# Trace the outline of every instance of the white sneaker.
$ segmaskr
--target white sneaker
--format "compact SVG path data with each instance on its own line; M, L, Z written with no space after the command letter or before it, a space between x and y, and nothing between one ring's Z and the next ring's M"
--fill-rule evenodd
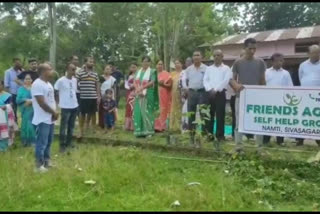
M43 166L39 166L41 167L35 169L35 172L44 173L48 171L48 169Z
M57 166L50 161L49 161L45 163L44 167L47 168L53 168Z

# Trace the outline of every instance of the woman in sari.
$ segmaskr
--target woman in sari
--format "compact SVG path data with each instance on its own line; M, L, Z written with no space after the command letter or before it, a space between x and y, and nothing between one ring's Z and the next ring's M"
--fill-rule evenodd
M125 123L125 130L129 131L133 131L134 130L133 123L133 118L132 120L133 114L133 108L135 95L134 86L134 77L137 70L137 64L135 63L131 63L129 70L130 70L128 78L125 83L125 87L127 91L126 98L126 104Z
M15 122L15 117L11 104L12 99L11 94L7 93L4 89L4 83L1 79L0 84L0 152L5 152L8 148L8 146L13 144L14 135L14 131L18 128Z
M182 64L180 60L175 60L175 71L171 73L172 85L172 89L171 98L172 96L171 103L171 107L169 121L169 129L167 141L168 144L174 143L176 142L175 135L176 134L180 134L181 132L182 127L181 123L182 117L182 87L181 75L182 69Z
M101 75L100 80L101 86L100 88L101 92L101 97L105 95L105 91L108 89L113 89L114 93L112 94L115 94L116 87L115 81L116 83L116 79L112 76L111 75L112 69L111 65L106 65L104 71L104 75ZM99 125L103 130L104 128L104 111L103 107L102 102L100 102L99 107L99 113L98 111L99 117Z
M160 59L157 64L157 68L159 84L159 88L160 106L160 114L159 118L156 119L155 124L155 130L159 132L166 130L167 126L167 120L169 116L170 111L171 95L172 80L169 72L163 70L163 63Z
M151 60L149 56L142 57L142 67L136 74L134 79L135 95L136 95L135 100L133 116L134 122L134 135L137 137L148 137L154 134L154 125L155 115L159 108L158 85L158 81L157 74L155 70L150 68L150 64Z
M33 112L31 91L32 80L30 75L26 75L24 81L24 85L18 89L17 98L17 104L21 113L22 122L21 125L21 141L24 147L25 146L29 146L35 143L36 137L35 128L32 122L34 111Z

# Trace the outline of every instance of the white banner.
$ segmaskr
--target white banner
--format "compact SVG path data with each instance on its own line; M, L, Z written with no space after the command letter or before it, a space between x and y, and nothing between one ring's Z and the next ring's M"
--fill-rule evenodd
M286 137L292 137L312 139L320 139L320 88L292 87L281 87L253 86L245 86L245 88L240 94L239 119L239 132L261 135L266 135Z

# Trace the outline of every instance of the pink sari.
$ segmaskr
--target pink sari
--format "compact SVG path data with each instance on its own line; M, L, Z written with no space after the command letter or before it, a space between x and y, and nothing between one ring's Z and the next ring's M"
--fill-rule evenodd
M171 89L160 86L159 87L160 109L160 115L155 121L155 130L159 132L165 131L167 127L167 126L166 122L168 117L169 117L171 104ZM171 77L169 72L165 71L162 71L162 72L158 74L158 81L162 81L166 82L171 81Z

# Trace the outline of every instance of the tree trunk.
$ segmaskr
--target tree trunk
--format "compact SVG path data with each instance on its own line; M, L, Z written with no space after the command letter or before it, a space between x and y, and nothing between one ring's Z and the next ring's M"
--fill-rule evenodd
M157 35L158 41L157 50L157 54L156 59L161 59L162 57L162 52L161 48L162 50L161 41L160 31L159 29Z
M168 38L169 40L168 35L167 29L168 27L168 9L166 8L164 9L163 22L163 33L164 55L164 60L165 70L170 71L169 51L168 44L169 43Z
M179 51L177 47L178 42L179 40L180 32L181 22L176 22L175 26L173 40L172 49L171 62L172 60L177 58L179 53L177 52Z
M50 45L49 60L55 70L56 67L56 8L55 3L48 3L49 17L49 31Z

